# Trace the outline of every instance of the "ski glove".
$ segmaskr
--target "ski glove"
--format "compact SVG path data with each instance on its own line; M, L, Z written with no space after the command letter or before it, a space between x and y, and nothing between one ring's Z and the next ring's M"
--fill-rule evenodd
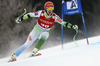
M17 22L15 23L20 23L21 22L21 18L18 17L15 21Z
M78 26L77 25L73 25L72 27L73 29L78 30Z

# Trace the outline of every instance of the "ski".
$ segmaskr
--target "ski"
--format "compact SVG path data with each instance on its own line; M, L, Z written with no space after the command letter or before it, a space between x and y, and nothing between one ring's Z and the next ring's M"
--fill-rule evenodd
M13 59L11 59L7 62L13 62L18 60L15 58Z
M36 54L32 54L28 57L34 57L43 55L40 53L37 54L35 55Z

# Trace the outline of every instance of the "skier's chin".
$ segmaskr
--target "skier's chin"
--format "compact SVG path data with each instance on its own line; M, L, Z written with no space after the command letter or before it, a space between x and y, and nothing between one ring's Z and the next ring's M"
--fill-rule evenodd
M52 15L52 13L48 13L48 15Z
M53 11L51 10L49 11L47 11L47 13L48 15L52 15Z

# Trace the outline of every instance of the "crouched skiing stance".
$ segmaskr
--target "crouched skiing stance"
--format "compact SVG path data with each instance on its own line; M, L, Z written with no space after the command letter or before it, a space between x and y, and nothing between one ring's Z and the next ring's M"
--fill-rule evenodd
M20 18L17 18L16 22L19 23L23 20L25 20L29 18L36 17L38 17L38 21L34 28L30 33L25 43L20 47L19 48L18 50L14 52L9 61L16 61L16 58L27 48L32 45L34 41L38 38L39 40L34 49L33 50L33 51L30 56L34 56L38 55L38 52L43 44L49 36L49 31L55 22L60 24L64 26L65 27L70 28L74 28L72 29L78 30L78 26L77 25L73 25L67 22L63 21L58 17L60 16L57 16L54 12L53 14L54 6L52 2L46 2L44 6L44 10L41 10L36 12L30 13L28 13L19 17Z

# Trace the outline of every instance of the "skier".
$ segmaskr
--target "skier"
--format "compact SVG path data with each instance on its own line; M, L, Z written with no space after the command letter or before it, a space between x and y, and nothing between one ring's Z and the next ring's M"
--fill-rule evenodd
M43 44L49 36L49 31L55 22L60 24L64 26L65 27L70 28L74 28L72 29L78 30L78 26L77 25L73 25L60 19L59 16L58 16L54 13L53 12L54 8L54 4L52 2L48 1L49 2L46 2L44 6L44 10L42 10L32 13L28 13L24 15L20 16L22 17L17 18L16 23L19 23L23 20L25 20L29 18L38 17L38 21L34 28L30 33L28 37L26 42L20 47L19 48L18 50L14 52L9 61L11 62L12 61L16 61L16 58L27 48L32 45L34 41L38 38L39 40L35 47L30 55L30 57L39 55L39 53L38 52Z

